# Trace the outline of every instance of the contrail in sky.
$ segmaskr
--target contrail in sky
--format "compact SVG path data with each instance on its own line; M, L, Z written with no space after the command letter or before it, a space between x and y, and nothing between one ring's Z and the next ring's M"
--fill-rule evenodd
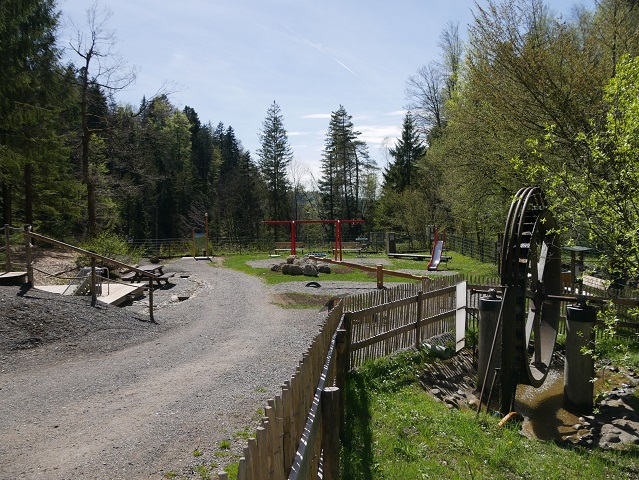
M343 68L356 77L360 79L362 78L350 68L342 62L328 53L320 46L310 41L292 29L282 23L281 25L290 32L296 37L302 40L303 42L319 51L333 60Z

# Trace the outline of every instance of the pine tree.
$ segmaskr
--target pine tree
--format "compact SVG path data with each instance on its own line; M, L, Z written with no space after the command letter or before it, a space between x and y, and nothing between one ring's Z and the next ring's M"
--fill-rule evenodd
M361 190L364 186L365 173L374 168L374 164L370 161L366 143L358 139L360 132L355 131L351 116L347 114L345 109L341 104L339 109L332 113L326 137L321 169L322 177L318 182L322 207L322 216L326 219L354 219L362 216L362 207L360 199ZM362 229L359 227L348 227L351 234Z
M293 159L293 153L289 143L280 108L274 101L267 111L267 115L263 123L263 128L259 136L261 145L257 152L259 159L259 168L268 190L268 216L274 220L283 220L291 218L287 200L290 183L287 177L287 168Z
M66 122L69 114L66 109L70 92L64 82L66 73L59 64L59 51L56 46L55 37L59 14L53 0L6 0L0 4L0 184L3 195L0 199L4 223L21 222L54 228L57 232L67 234L78 213L71 203L74 189L73 180L69 169L68 150L64 143Z
M426 147L419 137L413 117L409 110L404 119L402 132L400 140L398 139L396 147L389 149L390 155L394 158L394 162L384 171L384 188L390 188L399 193L415 184L414 175L419 161L424 155L426 151Z

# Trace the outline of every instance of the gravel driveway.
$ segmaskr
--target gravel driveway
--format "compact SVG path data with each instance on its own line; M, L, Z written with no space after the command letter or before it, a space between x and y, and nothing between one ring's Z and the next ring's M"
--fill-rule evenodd
M16 337L14 344L0 343L0 479L159 479L170 470L191 478L192 465L235 462L246 440L235 436L249 426L252 432L267 400L279 393L280 385L290 377L324 317L315 310L282 309L270 303L271 289L256 278L190 258L168 264L164 271L184 272L188 279L175 275L174 287L156 292L156 324L149 323L140 304L124 309L103 306L91 307L86 300L41 294L32 289L20 297L16 288L3 287L0 335L6 338L7 325L26 321L32 329L56 321L69 330L48 341L44 331L39 338L30 333L35 348L17 347L15 342L29 341ZM219 457L221 441L230 440L229 456ZM180 289L189 291L190 299L181 303L174 300ZM193 456L196 449L203 455Z

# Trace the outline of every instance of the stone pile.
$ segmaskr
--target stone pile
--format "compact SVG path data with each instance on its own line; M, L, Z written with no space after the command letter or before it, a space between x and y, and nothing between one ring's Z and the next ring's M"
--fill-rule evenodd
M619 384L603 395L593 411L578 418L578 423L571 426L574 432L556 439L560 443L607 449L617 449L629 445L639 444L639 397L637 393L639 386L639 374L631 369L620 369L614 366L607 366L608 374L617 374L621 380ZM434 398L452 409L477 409L479 392L475 391L476 373L475 362L470 352L466 349L447 359L441 359L425 365L419 380L423 388Z
M625 377L625 381L605 394L598 404L594 414L579 417L579 423L572 427L577 433L566 440L571 443L586 446L597 446L601 448L618 448L622 445L639 444L639 412L635 409L638 402L636 392L639 385L639 375L630 369L619 372L618 367L610 366L606 368L612 373L619 373Z
M330 274L331 270L328 265L312 260L307 257L300 258L294 255L287 257L286 262L274 265L271 267L271 271L280 271L286 275L301 276L318 277L319 273Z

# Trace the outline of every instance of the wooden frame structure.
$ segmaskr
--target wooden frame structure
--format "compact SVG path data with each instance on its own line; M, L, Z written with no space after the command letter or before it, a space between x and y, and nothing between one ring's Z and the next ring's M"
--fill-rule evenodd
M25 225L23 231L25 244L26 258L27 279L29 287L34 287L33 259L31 239L35 239L88 256L91 260L91 283L90 285L92 301L96 302L97 296L95 287L96 265L97 260L130 270L148 278L149 300L149 314L150 320L154 322L153 309L153 280L162 280L162 277L139 268L118 261L50 238L33 232L30 225Z

